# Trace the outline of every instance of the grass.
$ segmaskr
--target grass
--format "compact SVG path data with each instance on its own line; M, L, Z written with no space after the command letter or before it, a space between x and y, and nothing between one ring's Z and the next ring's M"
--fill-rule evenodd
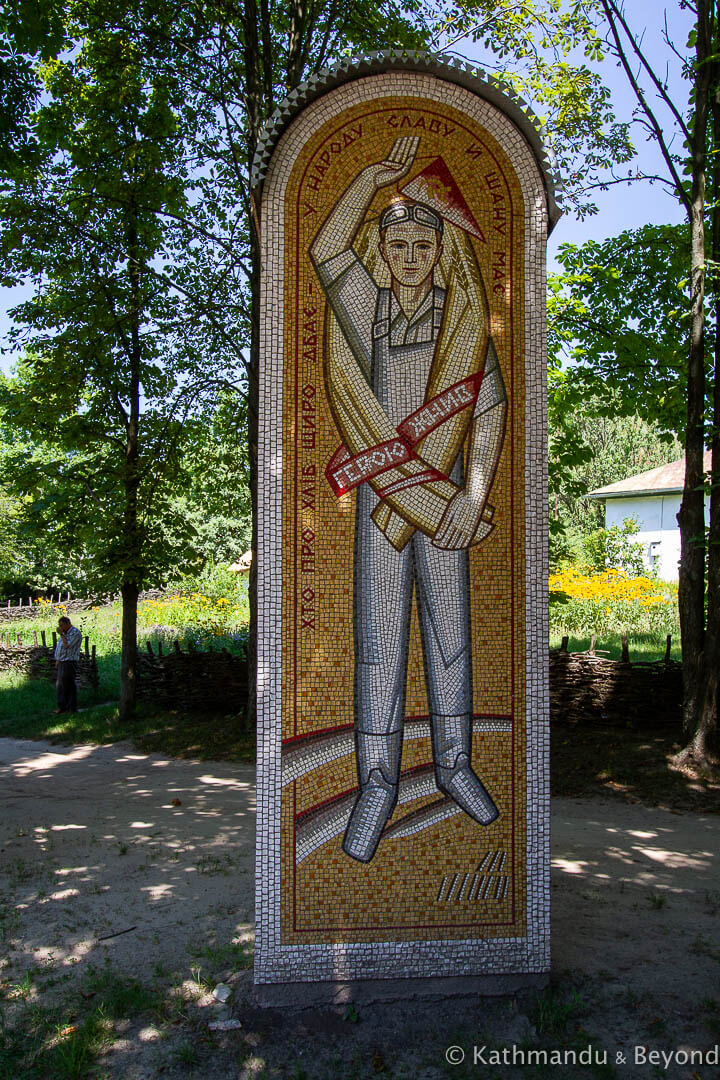
M536 997L531 1013L531 1019L541 1039L557 1039L562 1036L570 1020L579 1016L587 1010L580 994L574 988L567 994L562 994L554 988L550 988Z
M89 968L87 973L83 992L88 995L96 995L99 1004L110 1019L117 1020L156 1010L161 1007L161 1000L157 991L143 984L136 979L119 975L111 970L100 970Z
M235 971L251 968L253 964L253 950L251 942L230 942L222 943L213 942L203 945L189 945L186 949L195 960L204 960L210 967L210 971L214 976L227 969Z
M207 854L199 857L195 864L196 869L199 874L203 874L211 876L220 874L227 875L231 873L234 865L234 861L232 857L228 855L219 856Z
M47 740L58 743L109 743L127 738L143 751L198 759L255 762L255 734L245 731L243 715L202 715L163 710L141 703L132 724L121 724L118 711L120 657L118 631L119 607L116 603L75 617L96 647L100 680L97 698L88 690L80 691L80 714L58 717L51 715L55 706L54 687L50 682L30 681L13 674L0 674L0 735ZM553 723L551 746L551 782L554 795L614 794L651 804L690 809L717 808L720 789L714 777L688 776L670 768L668 758L679 749L679 731L611 727L590 716L586 726ZM187 598L172 605L149 604L141 634L150 640L168 642L172 636L208 643L209 630L199 625L213 619L218 606ZM657 661L665 656L665 634L651 631L629 635L630 660ZM621 628L598 637L596 653L616 660L621 658ZM150 622L154 617L165 618L171 609L196 622L192 627L170 627ZM41 618L11 624L16 634L50 627L50 612L47 623ZM571 636L568 648L574 653L589 649L590 634ZM553 622L550 648L559 648L563 629ZM242 653L243 642L226 637L214 641ZM680 659L680 637L673 637L672 659ZM222 872L222 868L202 867L201 872Z
M200 1055L196 1046L190 1042L184 1042L175 1050L173 1056L174 1060L178 1065L185 1066L192 1066L198 1064L200 1060Z
M75 716L53 717L52 713L56 706L55 687L51 680L29 679L15 672L0 672L0 734L26 738L73 739L102 743L122 738L123 734L117 728L117 709L104 703L118 701L120 688L120 657L117 645L104 631L102 620L97 620L98 613L92 613L87 627L84 619L76 618L77 623L96 648L99 682L97 693L88 688L78 690L79 709L87 710ZM27 644L33 640L32 631L46 629L47 643L51 643L50 623L38 618L34 620L12 621L13 637L18 633Z
M59 980L36 968L27 971L20 984L0 981L0 1080L95 1080L106 1075L101 1058L119 1037L128 1038L128 1025L139 1021L143 1026L154 1028L159 1039L175 1035L178 1023L188 1023L188 1003L208 992L212 985L197 966L191 969L191 980L176 975L172 984L168 973L156 970L154 983L150 984L116 971L109 965L103 968L88 967L83 976L64 988L58 1003L50 1004L45 992L71 977L68 971ZM171 1056L178 1066L198 1064L210 1041L201 1034L199 1038L183 1039ZM236 956L248 958L241 946L233 944L208 950L218 959L234 960ZM17 993L19 984L24 989L22 994Z
M628 634L629 654L631 662L651 662L665 659L666 637L663 633L642 633ZM620 660L622 649L622 632L598 635L595 654L613 660ZM569 635L568 652L586 652L590 645L590 633L586 635ZM559 649L564 632L560 628L551 627L550 638L550 649ZM671 649L671 658L679 662L681 658L679 635L673 635Z
M243 715L188 714L176 711L162 711L151 705L139 704L133 723L120 723L117 703L88 705L89 692L81 692L79 697L80 713L54 717L55 700L53 684L37 681L11 682L0 675L0 736L31 739L44 739L54 743L92 743L101 745L128 739L145 752L159 752L173 756L215 760L251 762L255 760L255 735L245 732Z
M39 999L14 1008L10 1017L9 1008L14 999L13 987L6 987L0 999L0 1080L78 1080L95 1074L97 1059L115 1040L117 1023L147 1014L161 1022L166 1013L164 996L162 992L109 969L100 971L89 967L83 980L63 996L62 1005L44 1006L40 996L44 986L40 980L33 980L33 988L39 993ZM25 982L33 979L33 973L27 972Z
M83 742L101 744L127 739L146 751L216 760L254 761L255 737L245 732L243 715L188 715L140 702L133 724L120 723L118 708L120 687L119 604L112 604L72 616L96 650L99 680L98 691L79 689L79 714L57 717L52 714L56 706L54 683L49 680L31 680L13 672L0 672L0 736L47 740L57 743ZM170 648L175 637L186 645L191 642L199 648L224 647L236 655L244 654L247 633L235 631L235 619L246 616L246 586L234 603L223 606L202 594L170 601L147 601L140 605L139 645L142 649L147 641ZM55 608L44 617L12 621L12 633L30 644L35 631L45 630L48 644L60 610ZM230 611L226 634L215 633L218 618L226 606ZM155 619L186 618L191 625L160 625Z
M154 713L148 710L147 714L138 718L125 737L131 738L137 747L146 752L156 752L178 757L188 757L203 760L218 760L254 763L256 755L256 734L246 732L244 717L240 715L225 716L186 714L175 712Z

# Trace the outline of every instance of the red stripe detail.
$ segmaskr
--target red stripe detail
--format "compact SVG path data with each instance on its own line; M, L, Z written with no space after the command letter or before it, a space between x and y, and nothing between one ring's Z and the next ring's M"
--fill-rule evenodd
M397 430L407 445L413 448L432 431L463 410L475 405L482 381L483 375L482 370L447 388L409 415L398 425Z
M337 450L326 469L326 477L336 496L342 495L386 471L412 460L415 456L399 436L397 438L372 446L345 460L342 456L343 451L348 454L344 446Z
M312 816L328 808L333 804L339 803L358 792L358 785L332 796L305 809L295 816L295 822L299 825ZM415 774L424 773L432 774L434 767L434 762L428 761L411 767L401 772L398 783L411 777Z
M330 735L346 731L355 731L354 721L346 724L327 727L302 734L290 736L282 740L282 748L289 747L295 744L307 743L314 739L324 738ZM484 712L482 713L473 713L472 720L513 720L512 714L493 714ZM405 724L429 720L429 713L422 714L406 715ZM479 735L486 733L480 732L475 732Z
M330 735L340 733L345 731L354 732L355 728L355 724L351 721L350 723L321 729L315 732L290 736L282 740L281 744L283 748L290 747L294 744L302 744L314 739L323 739Z
M475 406L484 373L479 372L447 388L405 418L397 427L398 439L377 444L351 456L344 444L336 450L326 468L326 477L335 495L340 496L394 467L415 459L414 447L431 432L464 409ZM380 494L387 494L431 480L448 479L442 472L433 469L380 490Z
M344 444L341 444L336 450L326 468L326 472L331 472L349 460L351 456Z

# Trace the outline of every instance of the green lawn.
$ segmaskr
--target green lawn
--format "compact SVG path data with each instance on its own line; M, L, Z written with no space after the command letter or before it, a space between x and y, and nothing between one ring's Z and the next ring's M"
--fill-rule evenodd
M171 755L221 760L255 761L255 736L245 732L243 715L189 715L142 704L138 706L136 718L131 724L119 722L117 696L110 702L101 691L96 704L92 692L81 690L79 694L79 713L72 715L56 716L52 713L56 706L54 685L48 681L22 679L14 675L0 675L0 736L33 739L44 739L59 743L109 743L124 739L132 740L139 748ZM107 690L109 683L101 684L102 689Z
M120 687L120 658L118 644L107 631L95 612L86 621L84 612L72 618L96 648L99 682L97 693L90 689L80 689L78 696L79 709L84 710L75 716L53 717L56 701L54 683L49 680L29 679L14 672L0 672L0 735L30 738L73 739L101 742L113 741L124 736L117 726L117 705ZM57 624L57 619L37 618L0 624L0 631L12 627L13 640L19 634L24 644L32 644L34 631L45 631L48 645L52 644L52 631Z
M79 690L79 714L59 717L52 715L56 705L54 684L48 680L31 680L13 673L0 673L0 736L67 742L106 743L128 738L143 749L180 756L231 760L254 761L255 738L244 733L244 716L189 715L161 710L156 706L139 704L136 720L131 724L121 724L118 715L120 672L119 604L113 604L94 610L72 614L73 621L96 648L99 682L97 694L87 688ZM225 635L214 633L211 625L187 627L155 624L152 614L139 632L139 647L144 649L148 640L156 647L159 639L169 651L175 637L185 644L191 639L198 648L223 647L242 655L244 644L243 634ZM48 611L48 618L38 617L0 625L0 630L10 630L15 640L18 633L25 644L32 643L35 631L45 630L48 644L52 642L52 631L57 625L57 612ZM190 610L200 609L200 617L205 613L197 602ZM158 604L160 618L164 613Z
M628 635L629 653L630 660L644 662L660 660L664 659L666 647L666 636L659 633L636 633ZM621 633L613 633L599 636L596 645L596 655L615 660L621 660ZM585 636L569 635L568 651L573 652L584 652L590 648L590 634ZM677 635L672 637L671 658L677 661L681 660L680 637ZM562 632L551 629L550 636L550 649L557 649L561 646Z

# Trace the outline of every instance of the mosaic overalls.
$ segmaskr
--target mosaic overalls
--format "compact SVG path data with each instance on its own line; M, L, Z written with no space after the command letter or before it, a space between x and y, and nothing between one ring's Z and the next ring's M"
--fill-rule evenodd
M472 659L470 639L469 557L467 550L443 551L418 529L402 551L396 550L370 517L379 500L367 482L357 491L354 574L355 676L355 727L359 793L346 830L342 848L358 861L370 861L397 801L404 720L412 594L415 586L429 705L436 784L476 820L486 825L497 817L497 808L470 766L472 727ZM371 336L369 372L372 391L394 425L423 405L445 301L445 291L435 285L409 321L389 289L379 289L355 257L351 265L340 257L333 261L345 266L344 274L331 280L332 268L326 262L321 278L349 344ZM362 327L362 309L348 302L353 296L362 301L375 300L372 323ZM463 487L463 456L460 452L450 479Z

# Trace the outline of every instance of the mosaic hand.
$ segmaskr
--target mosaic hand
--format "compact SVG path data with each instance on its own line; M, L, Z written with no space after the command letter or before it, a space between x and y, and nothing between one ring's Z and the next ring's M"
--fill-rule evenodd
M478 506L476 502L470 499L465 491L460 491L449 503L432 541L436 547L446 550L460 550L470 547L473 541L482 539L489 534L493 527L491 523L492 511L489 507Z
M414 161L420 141L418 136L404 136L395 141L386 159L379 163L369 166L364 172L369 176L377 190L395 183L408 173Z

